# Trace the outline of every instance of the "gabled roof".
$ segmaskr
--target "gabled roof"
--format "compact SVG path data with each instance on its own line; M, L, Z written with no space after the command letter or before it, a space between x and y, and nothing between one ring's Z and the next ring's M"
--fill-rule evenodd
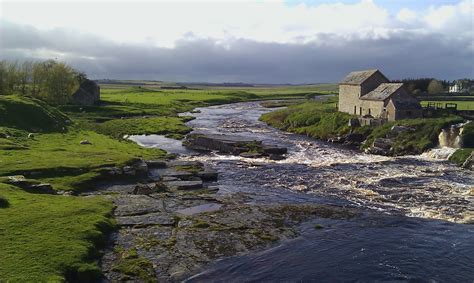
M416 98L412 98L414 99L404 100L391 99L391 101L396 109L399 110L421 110L422 108L419 102Z
M360 85L373 75L378 72L383 76L386 77L377 69L371 69L373 70L356 71L349 73L340 83L340 84L359 85Z
M390 97L393 94L399 89L403 87L403 83L381 83L377 88L361 97L360 98L360 99L365 100L372 100L383 101Z

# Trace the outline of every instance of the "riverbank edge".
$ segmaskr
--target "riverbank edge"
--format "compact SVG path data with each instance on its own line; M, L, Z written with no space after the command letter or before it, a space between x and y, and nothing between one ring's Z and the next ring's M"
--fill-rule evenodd
M381 126L364 126L351 129L348 121L356 117L345 113L337 112L334 106L337 101L333 98L326 101L314 101L293 105L264 114L260 117L260 121L264 122L268 125L283 131L304 135L319 140L336 143L343 143L351 147L368 153L389 156L418 155L438 146L438 137L442 130L453 125L464 122L462 118L457 116L423 119L402 120L387 123ZM464 168L472 168L473 147L457 149L449 158L450 161ZM474 129L471 121L464 129L462 134L468 146L472 146Z

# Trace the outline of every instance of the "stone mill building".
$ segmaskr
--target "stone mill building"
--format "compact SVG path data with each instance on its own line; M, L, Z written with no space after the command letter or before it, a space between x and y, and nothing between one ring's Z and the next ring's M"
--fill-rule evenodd
M377 69L371 70L355 71L348 74L339 84L339 102L338 107L339 111L359 116L368 119L376 119L380 121L391 121L396 120L422 117L422 108L418 100L408 92L402 83L392 83Z
M78 105L90 106L91 105L97 105L100 101L100 88L98 84L94 81L87 79L80 84L80 85L78 89L72 96L72 103Z

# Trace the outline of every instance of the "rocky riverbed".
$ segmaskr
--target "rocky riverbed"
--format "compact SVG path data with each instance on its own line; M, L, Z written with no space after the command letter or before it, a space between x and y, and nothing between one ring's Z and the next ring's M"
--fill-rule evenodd
M272 246L279 241L296 237L299 233L298 226L301 222L316 218L337 219L348 219L356 217L362 213L358 209L318 204L261 204L251 203L253 195L244 193L221 195L214 183L217 179L217 172L199 162L181 161L155 161L144 163L152 165L148 175L138 184L106 184L98 190L112 200L116 207L114 213L119 229L113 235L112 244L102 259L102 267L107 280L114 282L131 280L144 281L180 281L216 259L242 254Z
M319 278L331 278L335 280L443 280L470 281L473 277L474 232L472 226L460 223L472 223L474 176L468 171L464 171L446 162L424 156L392 157L374 156L338 146L275 130L258 121L258 117L267 110L253 102L203 108L193 114L197 118L187 123L200 135L230 135L287 148L284 160L272 160L262 157L237 156L213 152L199 153L183 147L179 141L167 140L160 136L132 137L141 145L162 148L179 155L176 162L146 162L149 172L138 184L106 183L94 193L101 193L112 199L116 205L115 216L119 226L102 261L103 270L109 281L131 280L136 281L223 281L308 280Z

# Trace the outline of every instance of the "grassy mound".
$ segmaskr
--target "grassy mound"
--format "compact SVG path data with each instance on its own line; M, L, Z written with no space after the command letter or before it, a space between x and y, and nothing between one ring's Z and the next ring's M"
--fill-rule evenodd
M52 132L63 131L67 124L68 117L57 109L48 105L40 100L22 96L0 96L0 126L33 132Z
M92 198L31 194L11 186L0 184L0 193L8 202L10 206L0 209L0 245L2 249L0 256L0 282L62 282L72 277L81 282L90 282L99 278L101 273L96 261L98 256L97 250L105 241L105 233L113 228L113 223L111 219L112 204L98 197Z
M345 113L337 112L335 107L336 99L330 99L324 102L313 101L291 106L286 109L279 110L262 115L260 119L269 124L280 129L307 135L314 138L321 139L326 139L330 137L344 134L349 132L348 121L352 116Z

